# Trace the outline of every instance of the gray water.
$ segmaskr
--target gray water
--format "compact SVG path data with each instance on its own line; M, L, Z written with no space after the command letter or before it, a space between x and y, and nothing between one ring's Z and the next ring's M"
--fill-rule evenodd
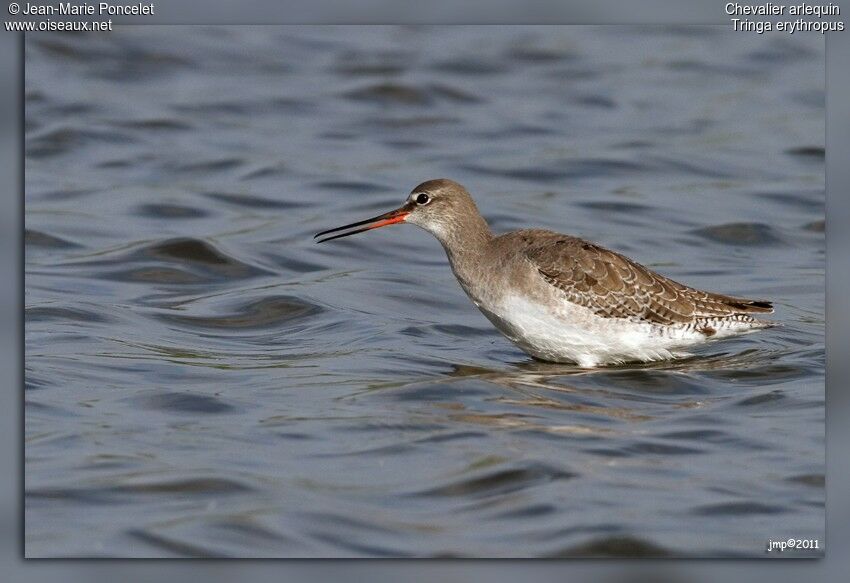
M26 246L25 531L27 556L381 557L386 556L764 556L768 539L824 538L824 46L821 35L753 35L718 27L378 27L122 27L113 34L26 35ZM776 301L778 328L706 346L684 361L588 370L533 361L496 332L460 291L437 241L413 226L394 227L323 245L313 244L312 233L394 208L419 181L445 176L466 184L496 231L539 225L586 237L695 287Z

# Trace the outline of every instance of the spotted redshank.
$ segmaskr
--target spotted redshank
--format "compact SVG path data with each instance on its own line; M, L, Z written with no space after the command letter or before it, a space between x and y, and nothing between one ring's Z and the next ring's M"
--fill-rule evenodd
M379 216L318 233L323 242L406 221L418 226L435 236L444 247L453 272L469 298L500 332L534 358L546 361L575 363L583 367L669 359L687 354L687 348L707 341L746 333L773 325L769 322L755 319L752 314L773 313L771 302L734 297L691 288L657 273L620 254L579 238L541 229L520 230L494 236L465 187L449 179L435 179L415 187L402 207Z

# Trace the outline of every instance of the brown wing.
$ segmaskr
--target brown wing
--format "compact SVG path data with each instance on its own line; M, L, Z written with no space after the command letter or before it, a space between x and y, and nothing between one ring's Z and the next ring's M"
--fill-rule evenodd
M720 318L749 313L769 313L774 310L769 302L749 300L694 289L664 277L622 255L581 239L546 231L517 233L525 244L524 253L547 282L563 291L569 301L593 310L597 314L605 317L639 319L666 325L693 323L703 319Z

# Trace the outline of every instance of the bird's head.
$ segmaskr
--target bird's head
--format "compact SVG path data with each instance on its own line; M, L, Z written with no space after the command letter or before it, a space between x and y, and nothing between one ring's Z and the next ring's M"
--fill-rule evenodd
M433 234L442 242L462 235L465 228L471 228L471 222L477 221L484 222L471 196L463 186L449 179L434 179L422 183L414 188L400 207L378 216L321 232L314 237L323 237L316 242L322 242L344 237L390 225L405 222L414 224Z

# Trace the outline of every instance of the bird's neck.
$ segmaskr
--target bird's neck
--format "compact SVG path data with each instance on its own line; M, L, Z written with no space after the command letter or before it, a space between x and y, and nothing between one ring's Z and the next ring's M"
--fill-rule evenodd
M474 280L476 272L481 266L481 260L490 242L494 237L485 219L476 213L475 215L466 217L462 223L456 225L451 229L437 236L445 250L453 271L463 286L467 289L467 283Z

